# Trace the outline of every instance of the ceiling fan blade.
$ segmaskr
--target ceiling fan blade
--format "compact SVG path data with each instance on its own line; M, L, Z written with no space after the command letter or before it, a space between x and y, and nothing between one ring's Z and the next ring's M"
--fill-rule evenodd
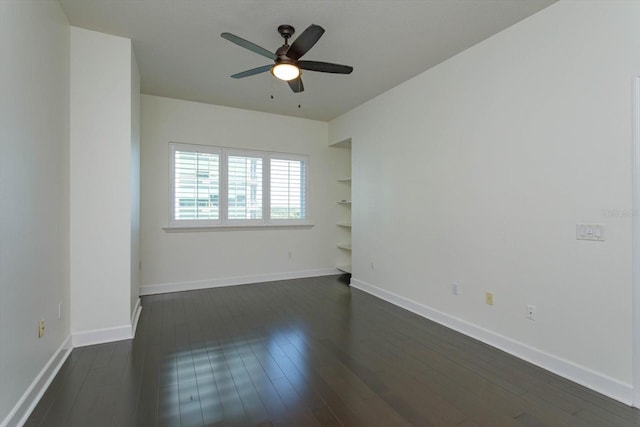
M345 74L349 74L353 71L353 67L349 66L331 63L314 61L307 61L303 60L298 62L299 68L307 70L321 72L330 73Z
M221 37L253 52L261 55L273 60L277 58L275 54L262 47L257 45L242 38L227 32L221 33Z
M232 75L231 77L234 78L238 79L262 73L270 70L273 66L271 65L264 65L266 66L261 66Z
M290 80L287 82L292 90L292 91L296 93L304 91L304 86L300 77L297 78L292 80Z
M323 34L325 30L318 25L312 24L306 29L300 35L293 43L287 51L286 56L293 60L297 60L313 47Z

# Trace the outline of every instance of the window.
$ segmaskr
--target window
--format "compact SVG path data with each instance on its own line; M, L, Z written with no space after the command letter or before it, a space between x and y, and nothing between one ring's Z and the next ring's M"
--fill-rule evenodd
M306 214L305 210L306 206L305 175L305 161L272 157L270 160L270 218L277 220L293 220L305 218Z
M209 225L219 223L220 217L220 208L219 204L220 196L220 154L218 150L210 148L196 151L193 147L175 145L171 152L172 169L171 178L172 183L171 212L171 218L176 221L181 221L186 224L205 223Z
M308 219L306 202L308 157L304 156L244 150L243 151L216 147L170 143L171 167L170 227L246 226L255 225L287 225L306 224Z
M263 163L263 158L252 155L227 155L227 162L228 194L227 198L228 208L228 219L259 220L263 218L263 197L262 193L263 185L262 167Z

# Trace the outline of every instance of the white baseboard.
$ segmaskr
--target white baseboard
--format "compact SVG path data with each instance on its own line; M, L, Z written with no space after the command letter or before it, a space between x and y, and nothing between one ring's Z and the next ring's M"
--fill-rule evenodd
M141 299L139 298L138 298L132 314L131 323L131 337L134 338L136 333L138 323L142 309L141 303Z
M74 332L72 334L72 343L74 348L117 341L130 339L134 338L142 308L140 298L138 298L131 319L131 324L108 328Z
M72 351L71 338L69 335L52 356L21 397L13 408L2 422L0 423L0 427L17 426L22 426L31 414L71 352Z
M442 312L352 277L351 286L454 330L478 340L577 383L628 405L633 405L633 388L631 384L627 384L582 366L532 347Z
M100 329L77 332L72 333L72 339L73 347L80 347L111 342L116 341L125 340L133 338L132 333L132 325L122 325L122 326Z
M303 278L342 274L342 272L334 268L327 268L323 269L308 270L247 276L242 276L221 278L204 280L145 285L141 285L139 293L141 296L183 291L195 290L237 285L241 285L282 280L296 279Z
M100 329L77 332L72 333L72 339L73 347L80 347L116 341L131 339L132 337L132 325L122 325L122 326Z

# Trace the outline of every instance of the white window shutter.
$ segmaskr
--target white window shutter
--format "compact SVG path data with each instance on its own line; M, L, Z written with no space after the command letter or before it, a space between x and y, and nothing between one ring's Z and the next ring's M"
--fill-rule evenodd
M227 194L228 220L245 219L249 219L258 220L263 218L263 161L261 157L229 155L227 163L227 171L228 187Z
M272 157L270 161L270 218L273 220L300 220L306 218L306 196L305 169L306 165L304 160L297 160L281 159Z
M212 153L192 151L175 148L173 156L174 165L173 172L173 204L174 208L173 215L173 220L217 220L220 216L219 202L220 162L220 155Z

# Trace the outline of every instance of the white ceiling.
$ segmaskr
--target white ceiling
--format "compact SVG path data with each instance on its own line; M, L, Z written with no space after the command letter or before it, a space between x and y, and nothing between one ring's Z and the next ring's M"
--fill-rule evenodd
M59 0L72 25L132 39L141 78L142 93L327 121L378 95L546 7L556 0L97 0ZM306 91L295 95L286 83L276 80L269 72L242 79L231 79L231 74L271 63L268 59L222 39L219 33L230 32L274 52L284 42L277 32L278 25L289 24L297 28L293 39L312 23L322 26L326 31L320 40L302 59L339 63L355 67L352 75L336 75L307 71L302 75Z

